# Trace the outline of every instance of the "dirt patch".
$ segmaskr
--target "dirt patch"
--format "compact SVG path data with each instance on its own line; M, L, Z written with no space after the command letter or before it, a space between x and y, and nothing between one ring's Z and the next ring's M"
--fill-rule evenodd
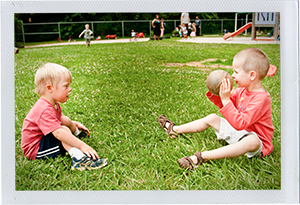
M201 61L196 61L185 63L169 63L164 65L164 66L169 67L188 67L186 66L192 67L196 67L200 68L200 70L204 71L208 71L215 68L227 68L229 69L233 67L229 66L217 64L204 65L204 63L209 62L217 61L217 59L215 58L210 58L212 59L208 59ZM222 62L224 62L227 60L225 59L221 59Z

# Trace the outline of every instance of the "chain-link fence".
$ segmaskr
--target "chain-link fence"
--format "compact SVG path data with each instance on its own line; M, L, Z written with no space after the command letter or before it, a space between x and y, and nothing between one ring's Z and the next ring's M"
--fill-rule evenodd
M119 37L130 37L132 29L136 32L143 32L147 38L153 36L153 29L151 24L152 20L137 20L115 21L95 21L73 22L62 22L40 23L25 23L15 20L15 38L16 44L24 44L27 42L34 42L51 41L59 39L66 40L70 38L77 39L79 35L84 29L84 24L89 24L95 38L100 35L103 39L107 35L111 35L115 34ZM222 35L225 28L228 32L233 32L235 27L235 19L214 19L210 20L202 19L201 22L201 34L207 35L210 34L215 34ZM167 36L171 36L176 27L178 27L180 23L180 20L165 20L166 25L164 35ZM243 26L247 22L243 19L237 19L237 28ZM191 19L191 23L195 21L195 19ZM251 19L247 21L251 22ZM250 28L248 32L250 32Z

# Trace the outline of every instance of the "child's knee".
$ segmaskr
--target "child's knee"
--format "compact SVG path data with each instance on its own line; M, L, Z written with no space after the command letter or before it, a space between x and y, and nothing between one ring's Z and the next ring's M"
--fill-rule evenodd
M255 151L259 149L261 145L261 141L259 139L255 134L250 134L250 135L241 140L241 141L246 140L243 142L246 142L246 146L247 146L249 151Z
M220 120L220 117L218 115L214 114L211 114L206 117L207 119L208 124L212 125L210 124L216 124L218 122L219 125L220 123L219 124Z
M67 130L65 131L71 132L70 128L64 125L63 126L62 124L61 129Z
M218 115L214 114L209 114L211 115L208 115L205 119L206 124L211 127L212 127L219 132L220 130L220 125L221 119Z
M211 114L206 117L209 117L209 119L214 120L216 120L220 118L217 114Z

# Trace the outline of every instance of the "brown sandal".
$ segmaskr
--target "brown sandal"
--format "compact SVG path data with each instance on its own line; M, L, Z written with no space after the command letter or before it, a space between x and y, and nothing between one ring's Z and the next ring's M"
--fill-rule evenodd
M179 165L185 169L191 170L195 169L200 165L203 163L204 163L204 159L202 157L201 151L200 153L199 151L194 154L197 158L198 160L197 164L194 163L190 157L184 157L180 159L177 160L179 161L177 161Z
M175 123L174 123L171 121L167 119L165 115L160 115L158 118L158 120L160 127L164 129L167 134L170 135L171 138L174 138L178 136L178 133L174 131L173 126L174 128ZM169 127L168 128L165 126L167 122L169 123Z

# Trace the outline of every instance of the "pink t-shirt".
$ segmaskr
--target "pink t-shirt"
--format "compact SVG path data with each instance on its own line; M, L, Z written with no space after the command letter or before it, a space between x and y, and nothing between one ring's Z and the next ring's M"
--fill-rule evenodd
M62 113L61 108L58 102L56 102L57 110L44 98L40 98L35 104L28 114L24 120L22 130L21 143L21 147L25 156L32 161L36 158L39 148L39 144L42 137L52 132L61 127L61 119Z
M274 127L272 123L271 100L270 95L267 91L261 92L251 92L244 88L237 88L230 98L231 102L227 104L223 107L223 105L220 97L214 95L209 92L206 95L214 104L220 108L220 112L226 119L231 125L234 129L239 130L245 130L249 132L255 132L263 143L263 148L262 150L263 156L268 155L272 152L273 148L272 140L274 131Z

